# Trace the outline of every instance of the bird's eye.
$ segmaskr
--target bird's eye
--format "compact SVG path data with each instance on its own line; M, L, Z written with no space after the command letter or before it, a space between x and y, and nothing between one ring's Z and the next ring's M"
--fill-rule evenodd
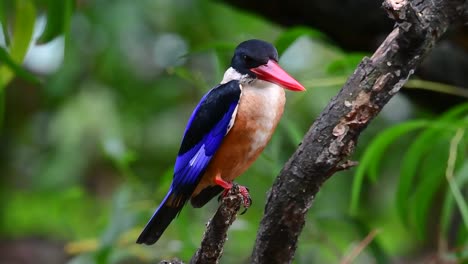
M250 57L246 55L243 55L243 59L246 64L251 64L253 61L254 60Z

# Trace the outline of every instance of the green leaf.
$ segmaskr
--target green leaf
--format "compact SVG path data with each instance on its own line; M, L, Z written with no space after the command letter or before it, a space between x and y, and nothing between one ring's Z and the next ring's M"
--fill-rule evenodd
M342 58L337 59L328 64L326 68L327 73L333 75L347 75L352 72L365 56L369 54L356 52L357 53L351 53L347 54Z
M8 12L14 8L15 2L13 1L3 1L1 2L0 3L0 22L2 29L5 42L7 47L10 45L10 38L8 28Z
M448 237L450 229L452 226L451 218L454 212L455 202L454 197L454 193L448 190L445 195L444 202L442 210L441 219L442 233L447 237ZM465 160L463 166L459 169L454 178L455 179L455 183L458 189L462 190L467 183L468 185L468 160ZM461 203L462 205L459 209L461 212L468 211L468 208L466 208L466 204ZM464 227L467 229L468 231L468 227Z
M418 174L422 176L416 185L411 187L415 190L410 199L407 196L406 202L408 205L408 216L411 220L411 224L419 238L422 240L426 239L427 233L428 216L431 210L436 210L432 207L435 196L445 183L445 167L448 157L448 146L449 139L448 135L442 135L443 138L439 138L435 141L431 141L431 151L423 158L419 158L423 161L418 168Z
M21 64L28 49L31 41L35 23L36 17L36 11L34 6L31 0L16 0L16 17L14 23L13 37L11 41L10 55L13 60L19 64Z
M28 0L17 0L16 3L13 36L11 40L10 51L10 58L17 64L21 64L28 49L33 33L36 16L36 11L32 1ZM6 85L13 77L14 73L11 69L4 67L0 67L0 76L2 83L0 89L3 89Z
M414 130L422 128L428 125L430 121L422 120L415 120L398 125L388 129L381 133L367 148L361 159L354 178L352 188L350 210L351 214L356 214L358 209L359 197L361 189L366 173L369 173L371 179L376 180L378 176L378 168L381 160L384 154L384 150L394 141L401 136Z
M400 178L397 189L397 209L401 218L407 223L408 217L408 202L407 200L410 195L414 180L415 177L419 168L421 157L430 150L434 146L429 142L436 142L442 133L449 127L447 124L456 123L454 120L458 117L468 112L468 104L463 104L452 109L444 114L427 129L412 143L404 156L402 164Z
M416 79L412 78L414 79L409 80L404 86L404 88L415 89L419 89L441 93L449 94L457 96L462 97L468 98L468 89L461 87L456 86L442 83Z
M112 207L111 218L110 216L111 221L101 238L100 251L102 250L105 254L101 257L107 256L107 249L111 247L116 243L123 232L131 228L135 224L135 219L133 211L129 210L129 207L131 195L130 191L125 185L114 194Z
M460 229L459 233L457 235L457 242L456 240L457 245L461 245L465 247L464 251L460 252L460 259L461 259L465 260L465 264L468 259L468 230L464 229ZM462 261L458 263L464 263Z
M0 89L0 132L3 125L4 118L5 112L5 95L4 91ZM1 79L0 81L0 86L1 84Z
M397 208L401 218L403 219L405 223L408 223L408 215L409 209L408 198L409 198L414 184L414 180L417 174L421 159L431 147L433 143L437 141L439 134L443 132L442 128L438 127L425 130L421 134L409 147L402 161L399 183L397 189ZM431 141L431 145L427 143Z
M42 237L59 237L68 239L77 238L86 238L98 232L103 224L107 224L107 207L103 207L100 201L88 194L80 187L72 187L74 188L56 189L53 191L40 191L11 189L2 190L9 199L9 201L2 210L4 214L0 228L3 233L10 237L14 237L25 236L33 234ZM93 220L84 225L82 219L89 219L93 216ZM47 211L42 207L47 204ZM23 210L26 206L29 210ZM99 210L100 214L96 215Z
M275 41L275 45L277 49L279 54L281 54L298 38L302 36L308 36L314 38L322 39L326 39L325 35L319 31L306 27L295 27L288 30L281 34L277 40Z
M74 1L70 0L48 0L48 4L47 19L47 23L44 31L38 39L36 44L43 44L48 42L52 40L62 34L66 34L68 32L71 13L74 7Z
M189 55L206 52L214 50L221 52L227 52L230 56L233 50L234 50L236 46L235 44L231 42L221 41L213 41L211 42L205 43L197 45L191 48L189 54L188 52L187 56Z
M291 142L295 145L299 144L302 141L303 135L304 137L303 133L297 125L289 119L285 118L284 118L280 124L280 126L284 127L288 135Z
M10 57L6 50L4 48L0 47L0 61L1 61L14 73L21 78L30 82L34 84L40 84L40 80L34 75L20 66L15 63ZM0 82L1 86L2 82Z
M113 251L113 249L111 246L107 246L100 249L94 254L94 260L96 264L105 264L110 263L110 258Z

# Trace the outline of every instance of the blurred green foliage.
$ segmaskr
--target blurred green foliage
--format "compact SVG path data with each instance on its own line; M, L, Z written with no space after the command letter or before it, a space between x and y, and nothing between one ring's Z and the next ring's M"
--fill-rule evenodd
M442 231L448 236L448 230L453 227L453 197L449 187L450 181L441 175L447 175L447 170L450 152L448 147L456 132L465 130L468 126L468 103L456 107L434 120L413 120L389 128L379 135L368 147L363 156L355 177L351 207L355 215L359 204L358 197L364 176L367 174L372 181L377 181L380 169L380 164L384 157L386 148L400 138L403 134L410 133L418 129L425 129L418 135L414 137L402 159L396 197L398 211L403 222L414 228L416 234L422 240L428 239L426 231L428 222L427 217L432 212L436 194L444 193L444 213L439 217L433 217L439 220ZM455 147L456 159L451 174L456 169L455 173L460 174L456 178L458 182L457 188L462 188L466 177L464 167L468 166L468 161L465 156L467 147L466 140L462 140ZM462 215L465 221L460 224L460 230L468 230L468 216ZM463 201L459 205L460 213L468 210Z
M0 2L0 123L1 127L0 150L1 195L4 201L0 231L4 240L11 241L32 237L63 241L66 253L72 256L70 263L150 263L175 256L188 261L198 246L206 223L217 207L216 200L197 211L188 206L171 225L156 246L148 247L134 244L135 239L170 185L173 164L185 124L193 108L204 93L221 79L236 44L251 37L274 42L281 54L280 64L309 88L307 93L289 94L285 115L271 143L256 163L238 181L250 188L254 203L248 213L239 217L231 228L221 263L239 263L248 262L269 187L315 118L352 72L364 54L346 52L338 48L323 34L313 29L301 27L287 29L274 25L263 19L214 1L177 0L105 1L18 0ZM295 263L336 263L349 254L372 230L379 230L374 240L356 259L356 263L387 263L403 258L413 259L424 249L448 259L466 259L468 255L468 235L466 199L468 177L467 142L467 105L458 106L439 117L414 105L405 96L398 94L362 135L354 159L362 162L355 171L341 173L331 178L320 191L308 216L307 224L301 236ZM452 181L447 175L450 149L456 149ZM454 148L450 148L457 132L460 138Z

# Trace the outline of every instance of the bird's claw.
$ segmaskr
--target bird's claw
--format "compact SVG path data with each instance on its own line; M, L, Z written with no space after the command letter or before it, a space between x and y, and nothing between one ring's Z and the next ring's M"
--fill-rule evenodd
M249 193L249 189L247 187L239 185L237 185L238 190L242 197L242 204L244 208L244 210L239 214L242 215L246 213L248 208L252 205L252 201L251 197ZM232 189L225 189L222 193L218 198L218 202L220 202L222 198L228 196L229 192Z
M245 209L244 210L241 214L242 215L246 213L248 208L252 205L252 201L251 197L249 193L249 189L247 187L243 186L239 186L239 192L242 196L243 200L243 205Z

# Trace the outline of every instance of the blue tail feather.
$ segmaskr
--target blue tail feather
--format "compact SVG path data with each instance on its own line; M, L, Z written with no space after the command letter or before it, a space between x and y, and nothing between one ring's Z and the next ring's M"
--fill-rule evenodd
M181 210L185 203L177 203L177 205L169 205L168 200L174 195L172 189L171 189L155 212L136 241L138 244L142 244L151 245L157 242L165 230L171 222L178 214Z

